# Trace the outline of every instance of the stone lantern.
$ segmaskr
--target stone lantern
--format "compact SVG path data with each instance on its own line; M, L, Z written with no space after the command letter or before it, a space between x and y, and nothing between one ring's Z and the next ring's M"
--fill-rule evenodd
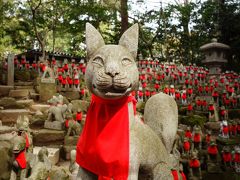
M221 66L227 63L226 54L230 49L230 46L226 45L222 43L217 42L217 39L212 39L212 42L204 45L200 47L200 49L205 55L205 59L201 62L204 64L209 68L209 74L213 75L217 75L221 73Z

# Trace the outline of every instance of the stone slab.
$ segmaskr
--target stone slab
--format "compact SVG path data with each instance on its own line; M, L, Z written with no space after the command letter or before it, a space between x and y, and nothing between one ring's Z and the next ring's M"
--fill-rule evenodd
M6 110L0 110L0 120L2 121L3 125L8 125L15 124L17 119L19 115L29 115L30 111L29 111L25 109L8 109Z
M63 123L56 121L51 122L47 121L45 121L44 126L44 128L48 129L59 130L63 130Z
M57 145L63 145L64 141L65 133L65 131L54 130L46 129L39 129L41 130L33 131L33 142L34 146L45 146L52 145L50 146Z
M4 126L0 126L0 134L3 134L10 133L17 130L15 127Z
M29 89L34 89L33 86L29 85L25 86L14 86L14 89L18 90L21 89L26 89L31 90Z
M26 107L29 107L34 104L34 101L32 99L28 99L26 100L20 100L16 101L18 105L19 104L22 105Z
M1 85L0 88L0 96L8 96L11 89L12 90L15 88L12 86L5 86Z
M70 160L71 156L70 155L72 150L76 149L76 146L68 146L64 145L63 147L64 155L64 159L66 160Z
M60 149L58 148L51 148L47 147L48 153L48 157L50 161L52 164L52 165L56 165L59 161L60 153ZM34 147L33 150L33 154L37 155L39 151L40 151L42 147Z
M65 96L67 99L76 100L78 100L80 98L79 91L64 91L66 92L61 92L61 95Z
M20 89L18 90L10 90L9 95L10 97L17 98L24 98L29 96L29 90L25 89Z
M50 105L42 104L35 104L31 106L30 107L31 110L44 112L50 108Z
M40 95L40 101L42 102L46 102L50 99L51 99L53 95L55 95L57 91L56 84L54 83L40 83L39 93Z

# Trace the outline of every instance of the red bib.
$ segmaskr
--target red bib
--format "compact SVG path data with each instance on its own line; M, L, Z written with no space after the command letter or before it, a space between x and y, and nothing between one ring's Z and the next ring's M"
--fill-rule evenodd
M218 151L217 147L215 146L209 146L208 149L208 153L212 155L217 155Z
M26 150L22 151L19 153L15 155L15 159L20 167L21 169L25 169L27 164L25 155L25 151Z
M178 174L177 170L172 170L171 173L172 171L173 178L174 180L178 180Z
M128 176L129 168L129 124L128 103L133 102L134 98L132 96L124 97L120 99L116 100L108 100L92 95L91 103L87 113L86 119L86 123L83 129L83 131L78 141L77 148L76 162L82 167L100 176L104 176L109 177L116 179L127 180Z

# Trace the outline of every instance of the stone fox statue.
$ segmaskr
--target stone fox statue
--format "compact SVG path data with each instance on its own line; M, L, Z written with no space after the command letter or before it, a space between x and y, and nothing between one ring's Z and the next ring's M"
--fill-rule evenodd
M101 35L91 24L86 23L86 40L88 61L85 78L88 89L92 92L92 100L87 114L86 121L83 131L78 140L77 148L76 161L80 166L77 178L79 180L111 179L116 180L136 180L141 179L148 180L173 180L171 172L172 166L170 160L174 151L174 142L178 124L177 115L177 106L173 98L162 93L157 94L150 98L146 104L144 115L145 124L136 118L134 108L136 103L130 94L133 91L138 89L138 70L135 62L137 54L138 40L138 25L136 24L127 30L121 37L118 45L105 45L104 41Z

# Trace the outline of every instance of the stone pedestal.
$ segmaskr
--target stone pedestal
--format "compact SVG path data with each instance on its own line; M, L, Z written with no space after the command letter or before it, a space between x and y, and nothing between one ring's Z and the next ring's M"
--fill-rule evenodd
M44 128L48 129L59 130L63 130L63 123L58 121L52 121L54 122L46 121L45 120L44 127Z
M54 130L44 129L40 129L42 130L34 131L33 134L33 142L34 146L45 146L52 145L50 146L57 145L63 145L64 141L65 132L64 131Z
M20 89L18 90L10 90L9 95L10 97L17 98L28 98L29 94L29 90L25 89Z
M45 102L47 102L47 100L51 99L53 95L55 95L57 91L56 84L55 85L55 80L53 79L41 79L39 91L40 97L40 101Z
M8 125L15 124L17 119L19 115L28 115L30 112L28 110L24 109L8 109L6 110L0 110L0 120L2 121L3 125Z
M44 112L50 108L50 105L42 104L35 104L33 105L29 108L35 111L39 111Z
M56 165L59 161L60 153L60 149L58 148L51 148L47 147L48 153L48 157L52 165ZM37 155L39 151L40 151L42 147L34 147L33 150L33 154Z

